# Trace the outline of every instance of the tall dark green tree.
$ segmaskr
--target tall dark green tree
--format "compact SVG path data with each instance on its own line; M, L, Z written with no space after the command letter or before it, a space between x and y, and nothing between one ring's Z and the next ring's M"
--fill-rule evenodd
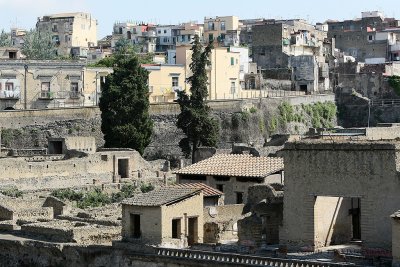
M142 67L138 58L133 54L117 53L114 57L114 62L113 73L107 76L103 85L102 92L99 105L101 112L102 123L101 127L105 138L105 146L119 148L132 148L143 154L144 150L150 142L152 133L153 125L149 115L149 91L147 83L148 77L148 72Z
M192 163L194 160L194 152L201 146L210 146L215 147L218 141L219 135L219 125L215 119L210 115L210 107L207 105L206 100L208 96L208 89L207 91L208 80L206 67L211 64L209 59L212 48L213 48L211 42L208 46L203 47L197 34L192 44L192 62L190 66L192 74L187 80L190 85L190 96L184 91L178 92L178 103L182 112L178 115L177 126L178 128L182 129L186 137L178 143L186 157L192 156Z

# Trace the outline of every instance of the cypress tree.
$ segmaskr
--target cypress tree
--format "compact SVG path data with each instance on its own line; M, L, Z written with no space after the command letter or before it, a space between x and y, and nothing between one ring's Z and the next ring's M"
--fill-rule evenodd
M105 140L105 147L124 148L132 148L143 154L145 148L147 147L151 140L153 125L149 115L149 91L147 83L148 79L148 71L141 67L140 61L135 54L129 54L117 53L113 59L113 73L107 76L103 85L102 92L99 105L101 112L102 123L101 127Z
M218 141L219 135L219 126L216 120L210 115L210 107L207 105L206 100L208 96L208 88L207 90L208 81L207 72L206 67L211 64L209 59L212 48L213 48L211 43L204 48L200 42L199 37L196 35L192 45L192 62L190 66L192 74L187 80L190 85L190 96L184 91L179 92L177 101L182 112L178 115L177 126L178 128L182 129L186 137L179 141L179 145L186 157L192 156L192 163L194 160L194 152L201 146L210 146L215 147Z

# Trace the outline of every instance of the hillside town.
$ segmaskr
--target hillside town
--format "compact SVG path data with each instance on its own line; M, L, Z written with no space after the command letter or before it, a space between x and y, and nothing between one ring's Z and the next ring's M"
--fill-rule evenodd
M389 17L380 11L362 11L357 18L312 23L305 19L241 18L233 15L212 17L171 25L129 20L109 25L109 35L98 38L98 18L86 12L44 14L32 23L33 29L14 28L2 29L0 40L0 266L227 266L280 266L284 267L383 266L400 267L400 18Z

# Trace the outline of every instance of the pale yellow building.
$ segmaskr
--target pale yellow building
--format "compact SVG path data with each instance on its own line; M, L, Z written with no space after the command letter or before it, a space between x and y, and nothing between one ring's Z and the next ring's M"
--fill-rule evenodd
M148 83L150 92L149 99L151 103L166 102L171 102L177 99L177 91L187 90L187 85L185 81L186 76L185 73L185 65L152 64L144 64L143 66L149 73Z
M230 49L226 47L215 47L210 55L211 64L207 67L208 77L208 100L225 99L236 99L241 95L240 78L240 53L230 51ZM192 75L190 70L191 56L192 55L191 46L178 46L176 49L176 64L183 64L185 67L186 78Z
M203 242L203 194L201 189L194 189L171 187L160 187L148 193L138 194L132 198L122 201L122 236L123 240L135 243L180 248Z
M94 68L86 67L84 63L68 61L8 60L4 60L0 62L0 110L21 109L31 109L54 108L80 106L93 106L97 104L101 93L101 80L106 76L112 72L112 68Z
M206 42L213 41L225 42L227 39L233 42L229 44L238 44L239 40L240 28L241 24L238 17L234 16L226 16L220 17L215 17L210 18L204 17L204 39Z
M36 26L36 29L40 32L45 32L51 34L53 42L57 43L58 49L58 55L66 56L87 57L87 53L90 47L97 45L97 20L92 17L90 13L77 12L75 13L64 13L44 16L38 19Z

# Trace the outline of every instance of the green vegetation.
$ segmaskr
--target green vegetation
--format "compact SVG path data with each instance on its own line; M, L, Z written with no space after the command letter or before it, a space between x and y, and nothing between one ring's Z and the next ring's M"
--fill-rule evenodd
M237 112L233 114L231 120L233 129L237 129L241 125L248 122L250 117L250 113L246 111L241 111L243 112Z
M78 191L71 189L59 189L52 192L51 195L60 199L61 200L67 200L76 202L76 206L79 208L97 207L107 205L107 204L120 202L125 199L133 197L137 188L133 185L127 184L122 186L121 190L119 192L115 192L110 195L103 192L97 188L91 191L86 192L82 191ZM140 189L143 192L148 192L153 190L154 186L150 184L143 184Z
M182 130L185 135L183 139L180 140L179 145L185 156L188 157L192 154L192 160L194 160L194 154L199 146L206 146L215 147L219 138L219 125L216 119L213 118L210 113L210 108L207 104L206 101L208 94L207 84L208 80L206 66L210 64L209 58L212 47L211 43L203 49L203 47L198 36L196 35L193 42L192 49L192 62L190 65L191 72L194 73L186 80L190 85L190 95L183 91L178 92L178 102L181 111L177 120L177 127Z
M8 188L0 191L0 193L6 196L17 198L21 197L23 196L23 192L18 189L19 188L13 187L12 188Z
M2 144L6 147L10 147L12 143L14 136L14 130L12 129L2 129L1 134L1 138Z
M11 36L10 33L7 33L3 30L5 29L2 29L0 35L0 47L7 47L12 46Z
M390 86L392 87L397 95L400 95L400 76L392 75L394 76L390 76L388 81Z
M155 187L151 184L142 184L140 188L141 192L143 193L147 193L153 190L154 190Z
M107 76L103 85L102 93L99 105L101 112L102 123L101 128L104 135L105 143L105 147L122 148L131 148L137 150L141 155L150 142L153 129L153 124L149 114L149 102L148 73L145 69L141 67L141 63L135 54L126 54L123 48L120 52L116 52L113 58L113 73Z
M311 122L312 127L319 128L333 128L337 112L337 108L334 102L325 102L323 103L319 102L312 104L302 104L301 107L297 106L293 106L287 102L282 102L278 107L279 112L278 117L274 116L271 118L268 124L268 132L273 135L278 129L280 125L282 127L288 123L294 122L306 124L308 121ZM295 127L295 131L298 132L299 128L296 124Z
M51 35L47 33L41 33L36 30L30 30L25 36L23 45L21 51L26 57L26 59L46 60L50 60L57 59L57 54L56 41L58 40L53 40Z
M255 107L251 107L249 110L250 114L251 112L252 114L257 112L257 109Z
M305 105L301 105L305 111L311 118L311 122L313 127L318 128L331 128L335 125L333 125L333 120L335 119L337 112L337 108L334 102L326 102L324 103L318 102L314 104Z

